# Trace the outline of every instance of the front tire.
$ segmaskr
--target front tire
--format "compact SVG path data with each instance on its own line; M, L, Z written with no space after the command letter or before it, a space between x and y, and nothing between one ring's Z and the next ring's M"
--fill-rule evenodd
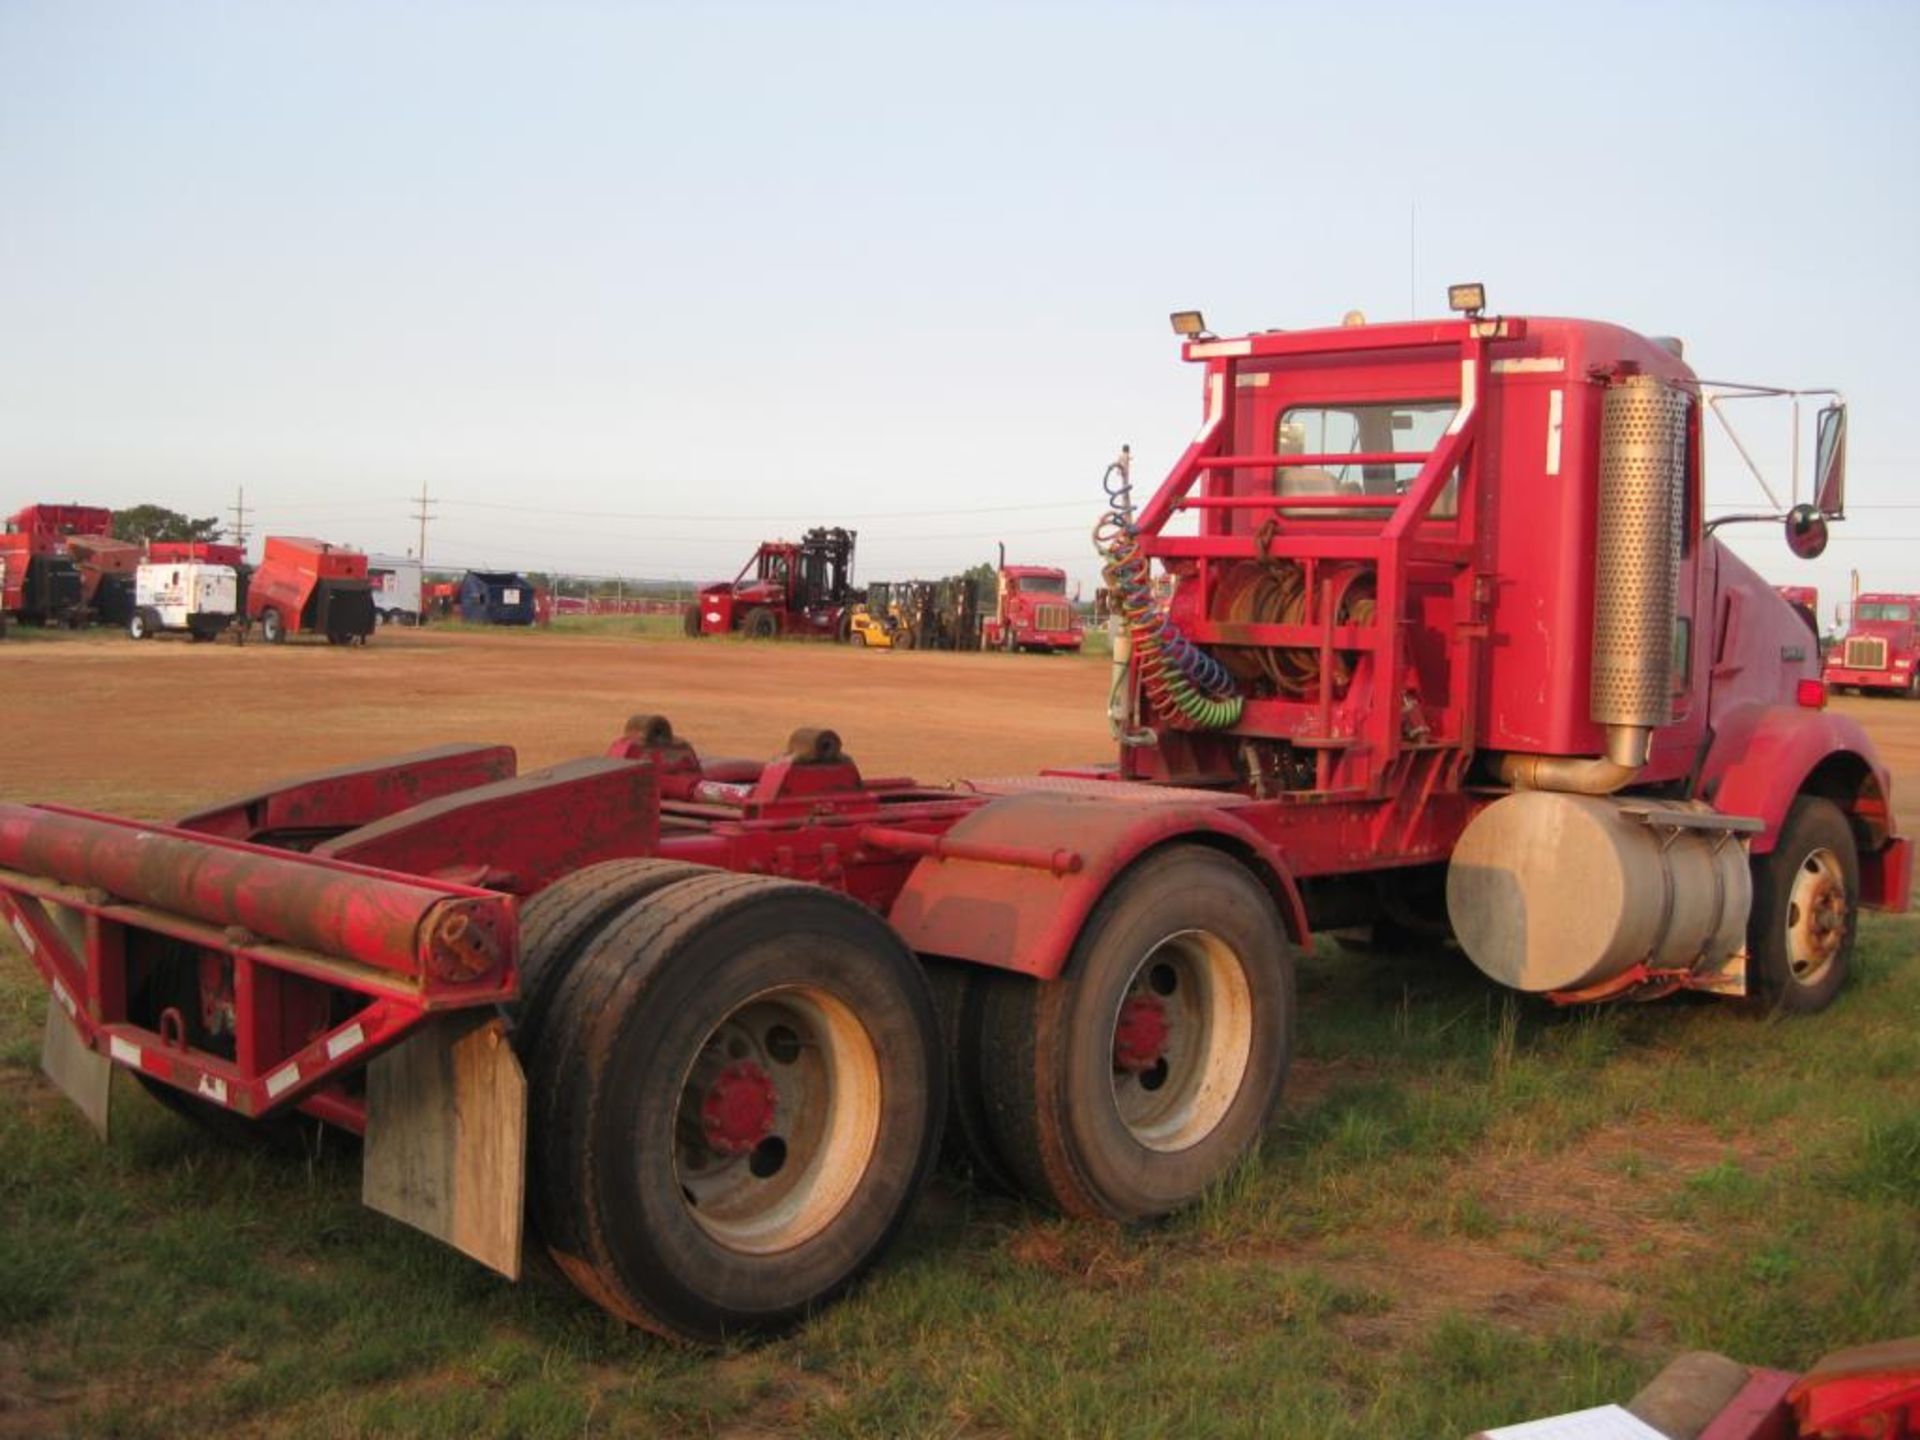
M269 644L283 644L287 634L284 619L277 609L268 606L261 614L260 621L262 638Z
M1166 1214L1195 1200L1257 1143L1278 1102L1290 1058L1294 1001L1291 950L1272 897L1245 865L1202 845L1178 845L1149 856L1120 880L1092 913L1062 977L1038 983L1013 976L993 976L982 1007L978 1076L997 1153L1025 1191L1069 1214L1129 1221Z
M560 986L534 1055L530 1091L539 1097L531 1191L538 1225L560 1267L583 1292L614 1314L659 1332L705 1342L787 1328L846 1289L872 1264L903 1223L934 1158L946 1096L932 1005L916 960L886 924L858 903L819 887L721 872L684 880L640 900L590 942Z
M138 641L150 639L157 628L150 611L145 609L136 609L128 620L128 633L131 639Z
M779 620L772 610L762 607L756 607L748 612L744 620L743 631L747 638L755 640L770 640L776 638L780 632Z
M1750 987L1754 1004L1770 1013L1813 1014L1828 1007L1848 982L1856 935L1859 904L1859 872L1856 840L1846 816L1831 800L1803 794L1792 803L1773 851L1753 860L1754 895L1749 925Z

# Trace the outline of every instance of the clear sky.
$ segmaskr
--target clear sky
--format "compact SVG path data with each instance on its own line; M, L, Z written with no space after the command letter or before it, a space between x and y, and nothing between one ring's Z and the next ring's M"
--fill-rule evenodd
M409 495L431 488L430 561L701 579L731 574L754 541L826 521L858 527L864 578L937 572L1008 551L1094 575L1087 541L1102 465L1124 440L1156 479L1193 428L1199 389L1165 328L1168 309L1200 305L1220 331L1439 312L1448 280L1483 279L1501 311L1589 315L1683 338L1703 375L1845 388L1853 402L1853 518L1817 566L1792 561L1771 529L1738 542L1773 580L1815 579L1830 602L1857 566L1867 587L1920 589L1920 441L1913 424L1920 298L1920 4L1069 4L197 3L0 0L0 509L64 498L225 512L243 483L256 525L398 551L415 542ZM1760 499L1721 446L1710 476L1716 502ZM1784 421L1757 429L1755 448L1784 468Z

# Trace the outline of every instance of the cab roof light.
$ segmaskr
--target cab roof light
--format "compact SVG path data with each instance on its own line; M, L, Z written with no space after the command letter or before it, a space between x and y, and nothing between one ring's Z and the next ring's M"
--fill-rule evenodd
M1452 284L1448 288L1448 306L1453 311L1463 313L1474 319L1486 308L1485 285L1480 282Z
M1176 335L1186 339L1202 339L1213 338L1206 328L1202 312L1196 309L1172 312L1169 318L1172 329Z

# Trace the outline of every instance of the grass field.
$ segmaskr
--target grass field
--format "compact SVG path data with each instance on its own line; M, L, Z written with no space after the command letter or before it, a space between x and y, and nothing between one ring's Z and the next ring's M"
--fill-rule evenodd
M44 994L15 951L0 968L0 1433L526 1436L624 1433L1105 1436L1207 1434L1448 1436L1548 1409L1622 1398L1680 1349L1712 1346L1751 1362L1797 1366L1836 1346L1920 1330L1920 970L1912 921L1869 921L1857 984L1831 1013L1812 1022L1765 1023L1711 1002L1566 1014L1501 995L1459 962L1316 955L1303 968L1300 1058L1285 1115L1258 1156L1197 1211L1140 1233L1056 1220L945 1178L874 1282L789 1340L711 1357L624 1332L542 1270L517 1288L357 1205L358 1158L345 1142L297 1156L219 1149L118 1077L115 1143L103 1149L35 1072Z
M1460 959L1313 954L1302 963L1299 1056L1281 1117L1259 1154L1197 1210L1142 1232L1060 1221L943 1177L873 1283L787 1340L710 1357L623 1331L540 1265L517 1287L358 1204L358 1153L336 1136L311 1156L222 1150L119 1078L113 1143L103 1148L36 1071L45 995L18 952L0 943L0 1435L570 1435L1461 1436L1482 1425L1626 1395L1681 1349L1709 1345L1753 1363L1797 1366L1836 1346L1920 1331L1920 920L1868 917L1856 984L1829 1014L1800 1024L1761 1022L1715 1001L1560 1014L1495 989ZM632 710L664 708L707 755L770 755L795 724L835 724L868 774L1008 774L1107 754L1104 664L1057 657L860 652L837 646L661 641L597 623L579 634L439 627L381 635L367 648L201 646L62 633L0 652L11 736L0 756L0 799L49 799L157 818L288 773L465 738L513 743L527 768L602 750ZM1920 706L1847 700L1894 766L1896 797L1920 787Z

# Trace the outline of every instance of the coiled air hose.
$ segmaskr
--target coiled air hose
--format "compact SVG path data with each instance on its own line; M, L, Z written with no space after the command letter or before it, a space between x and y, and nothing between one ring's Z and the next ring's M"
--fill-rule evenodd
M1181 632L1153 596L1149 559L1141 547L1135 525L1130 483L1130 450L1124 447L1118 459L1108 466L1102 480L1109 508L1094 529L1094 544L1103 557L1103 576L1129 632L1140 681L1157 713L1178 727L1198 729L1223 729L1238 722L1245 704L1229 671Z

